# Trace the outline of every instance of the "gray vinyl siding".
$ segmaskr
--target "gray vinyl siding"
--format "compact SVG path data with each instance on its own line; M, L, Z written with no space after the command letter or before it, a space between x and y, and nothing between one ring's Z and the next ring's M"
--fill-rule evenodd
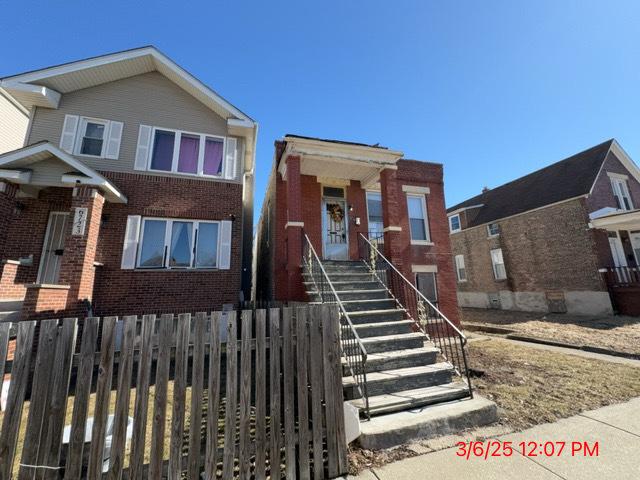
M119 158L115 160L111 159L76 156L79 160L97 170L123 172L134 172L134 162L140 124L221 136L228 136L226 120L221 117L157 72L152 72L73 92L62 95L59 109L36 108L29 138L29 143L47 140L58 146L60 140L65 114L69 114L124 122ZM239 159L238 177L241 177L243 161ZM146 172L148 174L166 176L173 174Z
M24 145L28 124L28 116L21 110L10 100L6 97L4 92L0 90L0 154L20 148Z

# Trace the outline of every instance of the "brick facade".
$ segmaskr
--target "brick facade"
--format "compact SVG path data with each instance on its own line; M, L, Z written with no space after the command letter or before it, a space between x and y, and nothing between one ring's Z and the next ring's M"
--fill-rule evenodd
M242 215L242 184L127 173L101 172L128 197L128 204L104 202L102 195L89 188L74 189L49 187L40 191L38 198L20 198L21 208L16 214L13 204L10 209L6 241L4 245L4 258L11 260L33 256L30 264L18 265L13 261L0 265L0 299L24 299L23 317L40 318L55 311L59 314L86 314L85 300L91 300L97 315L116 315L220 310L223 304L238 302L241 285ZM230 270L121 270L121 260L127 215L202 220L233 220ZM67 211L72 221L75 207L87 207L89 213L84 237L70 236L71 221L67 224L68 230L58 284L70 286L69 290L31 287L36 281L50 212Z
M615 155L613 151L609 151L590 192L578 198L568 200L495 221L500 226L500 235L490 238L485 224L469 227L481 208L470 208L460 213L462 231L451 234L453 254L464 256L467 281L458 282L459 301L462 306L542 311L556 310L582 314L603 314L612 312L606 284L599 269L614 266L609 241L609 232L591 227L590 213L606 208L615 208L616 204L608 172L627 175L630 194L636 208L640 205L640 185ZM501 247L508 279L495 280L490 251ZM620 230L619 234L630 265L636 265L628 233Z
M399 160L397 169L384 169L381 173L384 224L393 223L403 229L389 242L389 233L385 234L385 249L394 244L394 248L385 253L411 282L416 280L411 265L427 265L436 267L439 307L455 323L459 319L447 219L444 205L443 176L443 165L407 160ZM288 199L291 189L287 187L292 171L287 167L286 179L275 169L272 174L256 235L257 248L256 259L257 299L287 301L299 299L298 293L304 291L301 282L293 286L296 296L291 296L287 266L295 263L299 272L300 266L300 257L291 259L287 244L289 240L285 226L289 218L287 212L291 206ZM301 212L304 229L319 256L323 253L322 237L322 185L316 176L300 175ZM347 211L349 256L353 260L359 260L358 235L368 233L366 194L359 181L337 181L345 186L346 204L351 210ZM429 228L433 245L411 245L410 240L406 195L402 190L403 184L430 188L426 198ZM360 225L356 225L355 218L360 218Z

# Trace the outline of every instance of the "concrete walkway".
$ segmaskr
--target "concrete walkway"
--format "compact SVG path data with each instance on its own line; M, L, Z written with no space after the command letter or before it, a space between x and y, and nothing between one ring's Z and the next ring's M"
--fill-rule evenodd
M482 480L505 479L532 480L561 479L574 480L640 479L640 397L623 404L614 405L587 412L549 424L540 425L524 431L498 437L491 441L512 442L514 450L510 457L466 458L456 456L456 447L407 459L378 468L367 470L355 478L359 480L434 479L443 480ZM534 457L521 455L519 442L566 442L566 446L560 456L547 457L542 454ZM572 456L572 442L588 442L590 448L598 441L598 456L584 456L583 452Z

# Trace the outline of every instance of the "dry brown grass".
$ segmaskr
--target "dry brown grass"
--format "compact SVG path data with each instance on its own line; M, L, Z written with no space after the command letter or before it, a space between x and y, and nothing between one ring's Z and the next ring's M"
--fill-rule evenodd
M627 365L563 354L514 344L497 339L473 342L469 346L469 361L473 369L484 372L483 376L471 379L478 393L496 402L501 410L501 421L519 430L538 424L552 422L588 410L624 401L640 395L640 368Z
M466 308L461 310L463 323L477 323L485 325L502 327L510 329L519 334L581 346L592 346L632 354L640 355L640 317L612 316L605 316L591 317L566 314L547 314L498 310L474 309Z

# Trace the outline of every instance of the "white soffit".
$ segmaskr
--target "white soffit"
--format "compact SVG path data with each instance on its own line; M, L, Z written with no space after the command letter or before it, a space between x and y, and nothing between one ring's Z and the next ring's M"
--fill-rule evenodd
M4 78L0 82L0 86L4 88L27 108L36 105L56 108L50 100L48 105L43 99L45 95L53 96L110 82L150 72L157 71L199 100L224 118L236 120L235 128L252 128L256 125L253 120L166 56L154 47L149 46L87 59Z

